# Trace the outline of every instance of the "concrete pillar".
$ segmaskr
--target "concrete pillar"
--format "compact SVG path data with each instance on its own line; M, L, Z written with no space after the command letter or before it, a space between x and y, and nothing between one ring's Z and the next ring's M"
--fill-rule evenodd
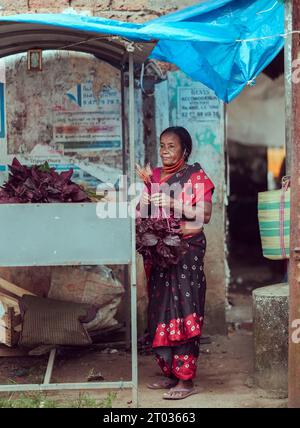
M254 340L255 370L255 382L258 387L274 393L279 396L283 397L287 397L288 381L288 332L289 306L288 302L289 294L289 286L285 283L281 283L257 289L253 291Z

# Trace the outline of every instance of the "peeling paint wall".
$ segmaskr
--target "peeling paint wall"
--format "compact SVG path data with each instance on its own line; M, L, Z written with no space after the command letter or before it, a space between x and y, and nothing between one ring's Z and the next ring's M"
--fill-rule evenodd
M205 260L205 271L207 279L206 326L208 332L222 334L226 331L225 312L226 291L228 280L228 267L225 262L225 207L224 203L225 193L224 124L224 107L222 102L217 99L213 92L200 83L193 81L180 71L169 72L167 80L156 86L156 118L157 142L161 131L170 126L184 126L191 134L193 141L193 152L188 162L199 162L214 183L215 189L213 200L213 211L211 222L204 226L208 244ZM159 151L158 143L153 150Z
M101 98L102 89L106 85L110 85L117 94L121 102L120 83L120 72L109 65L97 59L90 55L58 52L44 54L43 68L41 72L27 71L27 54L6 58L6 83L7 145L9 154L35 154L37 145L48 145L54 150L64 152L64 147L58 147L55 137L57 125L57 115L62 112L74 112L74 115L80 114L82 109L75 100L71 99L73 88L90 81L92 86L92 94L95 100ZM75 157L90 158L95 162L104 159L107 165L118 168L122 168L122 152L120 148L109 152L103 150L74 153Z
M77 163L77 161L99 168L104 165L115 172L114 176L122 173L122 125L120 72L113 67L91 55L81 53L50 51L43 54L43 71L27 71L27 54L17 55L0 60L6 77L5 89L6 103L6 120L7 126L5 137L1 142L0 157L3 164L7 153L9 162L14 155L36 162L47 160L63 163ZM105 100L107 105L112 101L116 103L114 116L120 123L120 127L116 126L116 132L119 133L120 147L109 149L91 149L88 142L98 138L103 140L103 135L96 128L102 126L101 107ZM136 121L135 125L137 146L136 153L137 161L141 163L144 158L142 103L141 91L137 86L135 93ZM75 137L80 141L82 128L79 121L83 121L87 150L82 149L73 151L58 138L63 136L57 134L59 128L64 128L63 137L72 143L73 139L68 134L70 128ZM76 90L79 86L81 91L88 86L87 96L92 98L92 107L80 107L76 98ZM125 88L125 124L127 120L127 88ZM89 128L94 128L93 135L89 136ZM74 124L79 128L73 132ZM106 124L108 129L112 122ZM127 136L124 143L128 145ZM80 98L84 100L84 93Z
M228 139L243 144L255 146L257 145L269 147L284 147L285 143L285 84L283 75L274 80L261 73L256 80L256 86L246 87L240 95L228 105L227 109L228 123Z

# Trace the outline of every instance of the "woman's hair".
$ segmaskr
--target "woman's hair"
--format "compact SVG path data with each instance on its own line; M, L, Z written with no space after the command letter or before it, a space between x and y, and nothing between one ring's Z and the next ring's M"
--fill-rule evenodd
M185 153L184 157L185 157L186 162L187 161L192 151L192 140L191 136L187 130L183 127L177 126L173 127L170 127L166 129L161 133L160 138L164 135L167 134L172 134L170 133L177 135L179 138L183 153Z

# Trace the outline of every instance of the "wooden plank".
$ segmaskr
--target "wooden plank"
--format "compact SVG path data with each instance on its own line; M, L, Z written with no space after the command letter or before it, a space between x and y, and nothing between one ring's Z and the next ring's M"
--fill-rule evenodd
M19 303L18 299L15 298L11 296L9 296L5 294L0 291L0 301L7 305L15 307L19 307Z
M17 326L18 327L21 323L21 319L20 315L14 317L13 320L8 320L8 315L4 315L1 319L0 317L0 326L7 327L8 323L10 326L10 324L14 327L15 331Z
M50 353L49 357L46 371L43 384L48 384L50 383L53 370L55 360L56 352L56 348L55 348L51 350Z
M16 347L15 348L11 348L4 345L0 345L0 357L15 357L28 356L28 352L26 351L24 351Z
M6 325L5 327L1 327L3 334L4 339L3 342L4 343L8 346L12 346L13 336L13 330L11 321L14 315L14 311L13 308L8 308L7 311Z
M9 317L5 316L1 318L0 321L0 327L7 328L7 327L9 324L8 318Z
M0 326L0 343L1 343L9 347L11 347L17 344L20 333L18 332L13 331L13 334L11 330L2 326Z
M9 299L11 298L1 297L0 295L0 302L2 305L5 311L5 313L7 313L7 309L10 308L14 308L14 311L16 316L20 316L20 311L19 304L14 302ZM4 320L5 314L1 317L0 318L0 322ZM20 322L19 320L18 324Z
M2 278L0 278L0 287L5 290L19 297L21 297L24 295L36 295L29 291L22 288Z
M14 330L16 333L20 333L22 329L22 324L17 324L19 325L14 326Z
M5 327L1 326L0 327L0 342L6 344L7 344L7 329Z
M11 336L9 327L0 326L0 342L8 346L11 346Z
M1 342L10 347L14 345L17 341L19 336L19 332L17 332L13 329L16 327L20 324L20 317L15 317L15 315L14 308L10 307L9 307L4 315L1 319L0 326L0 342Z

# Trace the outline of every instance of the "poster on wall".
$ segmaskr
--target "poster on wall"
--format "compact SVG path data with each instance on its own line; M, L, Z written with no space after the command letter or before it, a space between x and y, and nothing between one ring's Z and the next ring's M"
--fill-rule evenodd
M223 140L222 134L223 124L223 109L222 104L213 92L200 82L195 82L188 78L183 74L178 74L174 89L176 95L172 104L171 101L171 116L177 124L183 124L188 130L191 133L194 145L193 151L190 160L194 162L207 158L207 169L210 170L212 175L217 174L217 166L220 160L222 154Z
M57 146L62 145L65 153L85 151L84 152L92 151L121 149L122 145L121 101L120 91L113 87L108 86L104 86L98 94L95 94L94 86L92 80L88 80L70 89L65 95L62 104L55 106L53 110L54 116L54 140Z
M202 87L197 86L185 87L177 87L178 95L177 99L178 105L177 109L179 117L188 121L201 122L220 121L220 105L219 101L212 91L207 88L203 85Z
M5 64L3 60L0 60L0 138L5 138Z
M0 138L5 138L5 110L4 93L4 83L2 82L0 82Z

